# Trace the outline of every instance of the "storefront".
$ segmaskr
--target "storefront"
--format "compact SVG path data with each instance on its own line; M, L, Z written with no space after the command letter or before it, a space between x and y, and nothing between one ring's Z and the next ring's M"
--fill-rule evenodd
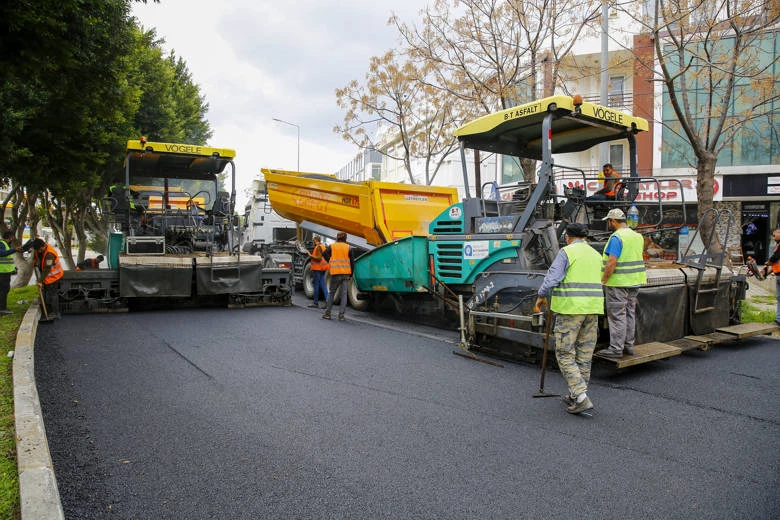
M745 259L749 256L755 259L759 265L766 261L774 245L772 239L772 230L780 226L780 175L774 174L747 174L745 175L728 175L723 178L723 192L724 200L738 201L740 222L740 243Z

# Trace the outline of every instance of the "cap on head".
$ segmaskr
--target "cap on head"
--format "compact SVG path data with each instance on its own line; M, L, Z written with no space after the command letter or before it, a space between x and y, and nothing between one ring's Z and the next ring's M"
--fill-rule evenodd
M626 217L622 210L616 208L609 211L606 217L600 220L605 221L611 219L622 221L626 221Z
M586 224L580 223L569 223L566 228L566 234L571 237L583 238L587 236L588 232L588 228Z
M338 241L346 241L347 236L346 232L345 232L342 231L337 233L337 237L336 237Z
M45 241L39 238L35 238L32 243L32 247L34 250L38 250L46 245Z

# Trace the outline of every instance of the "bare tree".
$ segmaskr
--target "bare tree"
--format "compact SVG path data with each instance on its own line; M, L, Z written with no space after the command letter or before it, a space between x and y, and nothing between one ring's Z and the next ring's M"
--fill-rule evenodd
M400 62L395 51L388 51L384 56L371 58L365 84L353 80L345 87L336 91L337 103L345 111L344 124L333 129L346 139L363 148L373 148L390 158L403 162L410 183L418 183L412 168L416 159L422 160L425 165L424 184L431 184L447 156L457 147L451 136L457 122L455 105L424 81L431 67L425 63L419 66L409 59Z
M669 103L676 117L674 124L666 123L665 130L682 137L693 154L688 166L697 168L698 217L713 207L714 175L719 153L737 137L761 139L772 134L769 117L773 104L778 98L776 69L778 60L773 51L780 11L776 0L655 0L651 11L643 13L627 11L653 37L655 49L655 63L644 63L648 69L654 71L655 79L662 83ZM709 218L701 221L702 236L710 235L713 223Z
M556 89L560 60L570 52L579 35L598 14L598 3L588 0L543 0L539 2L525 2L518 0L438 0L424 10L420 26L404 24L396 17L392 18L414 58L431 65L434 72L431 86L460 101L465 120L536 99L541 94L552 95ZM532 179L535 169L535 161L522 161L525 179ZM543 75L542 66L547 68Z

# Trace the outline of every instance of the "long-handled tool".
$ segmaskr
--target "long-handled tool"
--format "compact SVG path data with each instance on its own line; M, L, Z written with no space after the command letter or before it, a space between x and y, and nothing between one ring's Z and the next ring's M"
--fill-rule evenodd
M534 398L549 397L559 397L559 394L548 393L544 391L545 373L547 360L549 340L551 328L552 315L552 311L548 306L548 311L546 316L545 331L545 335L542 358L540 382L540 386L538 392L533 395Z
M41 304L45 319L47 320L49 319L47 309L45 302L43 293L42 284L38 283L38 290Z
M453 350L453 354L472 360L504 368L502 364L489 360L477 357L474 353L469 350L469 343L466 338L465 332L466 330L464 318L464 312L463 299L462 295L458 295L459 304L460 326L459 330L460 332L460 339L459 348L462 350Z

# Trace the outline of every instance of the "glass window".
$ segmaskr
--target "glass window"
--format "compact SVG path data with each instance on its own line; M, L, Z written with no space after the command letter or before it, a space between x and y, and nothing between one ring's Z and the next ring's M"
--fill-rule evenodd
M611 144L609 148L610 156L609 162L611 163L613 168L617 173L622 174L624 168L623 155L624 148L623 144Z
M613 107L622 107L624 104L624 86L625 80L624 76L613 76L609 78L608 91L608 106Z
M778 137L777 112L780 108L780 101L773 100L755 109L758 98L756 91L769 92L780 92L780 77L768 66L780 57L780 42L773 32L768 32L761 36L759 44L745 51L743 66L767 71L762 77L736 78L725 125L726 129L735 125L739 128L732 138L730 134L719 137L722 141L728 139L718 153L718 166L730 166L780 164L780 141ZM690 103L689 108L694 117L691 123L700 135L705 133L704 125L709 124L713 129L717 121L708 118L707 109L712 99L718 100L725 98L725 93L720 90L710 93L707 88L708 66L700 64L695 53L687 53L681 61L692 65L685 77ZM662 114L664 125L662 141L662 168L682 168L695 166L696 162L692 149L682 130L672 107L668 93L664 89ZM734 38L725 38L714 43L709 41L710 53L720 56L727 55ZM670 63L670 72L675 75L674 63ZM761 100L772 97L763 93Z
M519 158L513 156L503 155L502 158L502 171L501 184L506 184L524 181L523 169L522 169Z

